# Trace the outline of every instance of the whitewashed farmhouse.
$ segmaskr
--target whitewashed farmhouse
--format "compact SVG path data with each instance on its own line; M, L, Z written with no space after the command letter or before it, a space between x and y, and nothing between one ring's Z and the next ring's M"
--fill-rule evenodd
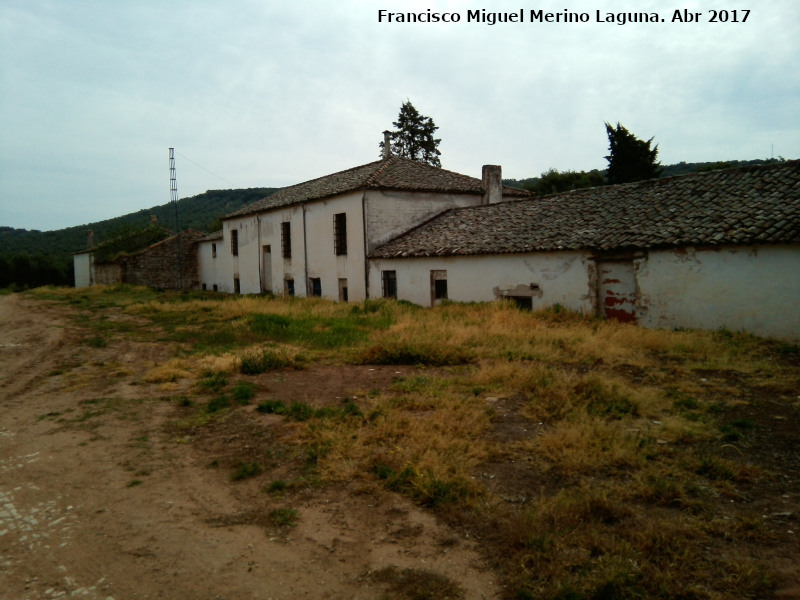
M500 167L484 166L482 180L395 156L386 156L381 160L285 188L224 218L222 232L208 237L198 243L198 271L202 289L245 294L269 293L302 297L318 296L342 301L359 300L382 295L380 287L370 289L370 282L380 278L380 273L373 275L368 257L376 248L412 228L447 210L529 197L526 191L502 186Z
M370 253L369 290L387 292L387 281L392 281L391 296L429 306L443 299L458 301L488 301L507 297L533 309L553 305L659 328L722 328L800 342L800 160L772 164L581 190L549 197L450 210L376 248Z

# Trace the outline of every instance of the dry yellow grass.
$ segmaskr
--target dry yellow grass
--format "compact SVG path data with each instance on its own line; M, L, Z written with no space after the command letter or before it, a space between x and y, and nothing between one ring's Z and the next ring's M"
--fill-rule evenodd
M725 332L647 330L560 311L524 312L507 303L468 305L447 304L430 310L384 301L349 304L317 300L209 297L177 301L136 290L140 300L121 299L117 306L162 325L182 349L182 355L150 370L144 380L168 385L213 373L234 374L244 353L265 345L307 353L311 362L346 365L373 355L391 360L406 357L429 366L385 389L358 395L356 410L321 412L292 426L296 443L306 449L322 481L360 480L406 494L427 505L457 507L465 528L492 529L485 538L512 598L751 598L770 597L769 581L755 560L719 551L732 541L759 539L764 523L735 512L744 496L741 487L754 486L767 474L749 461L747 445L722 438L723 416L761 396L795 406L800 377L793 361L782 361L776 345L744 335ZM499 461L507 461L509 486L526 485L524 504L516 505L489 491L475 473ZM293 323L310 323L311 336L277 340L270 337L273 320L256 317L275 314ZM505 435L495 426L500 417L491 410L502 401L507 408L528 435ZM65 297L82 308L113 299L114 291L91 291L87 296L70 291ZM227 335L224 343L186 350L186 337L209 332ZM336 326L360 333L330 347L315 343ZM432 350L459 360L437 362ZM379 326L366 323L369 316L385 320Z

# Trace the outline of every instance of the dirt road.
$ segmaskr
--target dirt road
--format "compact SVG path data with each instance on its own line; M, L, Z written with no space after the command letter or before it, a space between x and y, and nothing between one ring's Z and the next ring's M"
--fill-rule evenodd
M441 575L459 583L470 600L499 597L497 587L470 539L451 531L403 499L371 489L368 494L352 486L301 489L287 496L265 493L263 479L232 482L229 471L209 466L227 458L224 449L250 448L253 440L280 439L280 423L244 409L220 439L180 439L168 425L181 411L156 384L143 383L142 374L167 358L168 348L158 344L121 341L93 345L86 343L87 334L65 315L67 310L18 295L0 296L0 598L11 600L71 598L128 600L150 598L191 599L376 599L387 587L370 574L390 566ZM359 377L381 377L375 372L332 377L310 370L296 377L323 378L342 388L327 393L348 393L347 385L358 385ZM297 522L292 528L263 517L281 508ZM302 379L286 383L302 390ZM239 431L256 431L259 435L247 437Z

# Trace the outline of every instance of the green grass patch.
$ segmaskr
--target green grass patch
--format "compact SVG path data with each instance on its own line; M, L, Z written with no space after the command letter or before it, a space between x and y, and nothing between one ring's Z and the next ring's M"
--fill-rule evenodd
M474 355L465 348L449 345L445 343L417 343L387 340L380 344L370 346L358 355L356 361L361 364L384 365L407 365L446 366L467 364L472 361Z
M232 403L230 397L224 394L214 398L207 403L206 408L206 412L210 413L214 413L231 407Z
M241 463L237 464L234 472L231 476L232 481L238 481L255 477L263 473L263 467L258 463L250 462L248 463Z
M231 391L231 395L238 404L245 405L251 401L255 394L255 385L251 383L243 381L237 381Z
M296 510L288 508L277 508L279 509L274 509L269 512L269 519L272 525L279 527L296 527L298 519L298 514Z

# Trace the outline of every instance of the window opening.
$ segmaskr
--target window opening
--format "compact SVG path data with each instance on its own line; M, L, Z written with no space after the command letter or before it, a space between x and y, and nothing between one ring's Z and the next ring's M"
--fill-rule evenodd
M291 222L281 222L281 250L283 258L291 258Z
M321 278L310 278L309 285L312 297L322 297L321 286Z
M382 282L383 298L397 298L397 290L396 271L392 270L387 271L382 271Z
M238 256L239 245L238 242L238 230L232 228L231 233L231 251L233 256Z
M335 255L347 255L347 241L346 218L346 213L338 213L333 215L334 221L334 245Z

